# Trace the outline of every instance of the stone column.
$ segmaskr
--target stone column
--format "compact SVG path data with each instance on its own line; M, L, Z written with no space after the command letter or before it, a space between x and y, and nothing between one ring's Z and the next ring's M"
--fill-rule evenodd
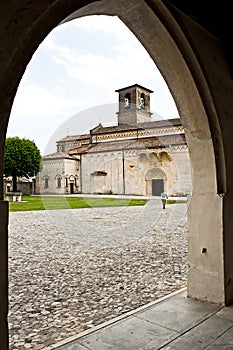
M221 304L225 304L224 277L224 260L223 237L223 199L217 181L217 171L216 158L211 135L203 109L200 106L197 113L196 125L189 123L186 124L186 138L188 141L191 164L192 181L193 185L191 200L188 206L188 272L187 295L192 298L214 303Z
M1 200L0 203L0 224L1 222L0 229L0 341L2 350L8 350L8 324L7 320L8 308L8 202Z

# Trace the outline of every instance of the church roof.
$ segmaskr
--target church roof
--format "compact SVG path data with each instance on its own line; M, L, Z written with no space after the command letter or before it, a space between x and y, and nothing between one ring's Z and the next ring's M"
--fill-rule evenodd
M132 89L130 88L138 87L144 90L150 92L148 93L153 93L153 91L138 84L134 84L117 90L115 90L115 92L119 92L123 91L127 89Z
M66 141L64 142L69 141L77 141L85 139L89 139L90 135L88 134L85 134L81 135L70 135L63 138L56 142L61 142L62 140L62 142Z
M182 125L180 119L181 118L176 118L172 119L162 120L148 122L140 123L134 125L122 124L121 124L114 126L105 127L101 125L99 125L91 130L92 135L95 134L100 134L117 132L124 131L140 130L156 128L171 127L175 126Z
M91 133L92 135L99 134L111 133L125 131L141 130L148 129L157 128L170 127L182 125L180 119L181 118L176 118L172 119L163 119L155 121L141 123L135 124L117 124L119 125L105 127L100 124L95 127L96 128L91 129ZM57 142L57 143L61 142L65 142L89 140L90 136L89 134L84 134L82 135L70 135L63 138L58 141Z
M69 154L70 153L64 152L57 152L55 153L49 154L42 157L44 159L42 160L51 159L77 159Z
M87 153L94 145L95 147L95 144L86 144L84 145L83 145L77 148L70 150L69 153L70 155L77 154Z
M69 152L69 154L95 153L99 152L112 151L132 149L158 148L165 148L171 145L186 145L185 134L180 134L178 135L167 135L156 137L152 137L136 139L104 142L82 146L76 149Z

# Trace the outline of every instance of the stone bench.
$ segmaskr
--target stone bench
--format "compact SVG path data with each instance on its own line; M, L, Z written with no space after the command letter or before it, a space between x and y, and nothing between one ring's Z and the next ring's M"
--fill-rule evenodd
M21 201L22 193L23 192L7 192L6 195L6 199L10 202L19 202Z

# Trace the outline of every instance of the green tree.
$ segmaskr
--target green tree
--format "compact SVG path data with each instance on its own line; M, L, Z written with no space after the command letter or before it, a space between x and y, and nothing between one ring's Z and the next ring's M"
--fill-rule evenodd
M39 150L33 141L24 138L14 137L10 137L6 139L5 147L4 162L4 174L7 178L7 176L12 176L13 186L13 192L17 192L17 177L24 177L29 178L35 176L39 172L41 164L41 155Z

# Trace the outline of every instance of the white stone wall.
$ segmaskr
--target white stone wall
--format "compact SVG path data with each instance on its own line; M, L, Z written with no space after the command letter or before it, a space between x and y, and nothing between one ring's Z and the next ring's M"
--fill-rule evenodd
M122 156L122 152L97 153L89 154L82 155L81 162L82 189L82 193L94 193L119 194L123 194L123 175ZM103 171L107 173L106 175L98 175L97 171Z
M191 177L189 157L186 147L180 148L176 148L163 149L127 150L115 152L95 153L82 155L82 189L82 193L124 194L141 195L152 195L152 178L156 179L160 178L164 180L164 188L169 196L181 196L191 194ZM107 173L99 175L97 171ZM157 175L153 177L153 173Z
M184 195L191 194L192 190L192 182L191 171L190 160L188 151L187 146L176 146L178 147L173 147L171 151L171 155L173 159L173 166L176 167L177 171L177 193L174 195Z
M80 185L79 181L80 177L79 170L79 163L78 159L77 161L70 159L65 159L64 166L64 175L67 180L68 187L65 188L65 192L66 194L70 194L71 192L71 182L73 185L73 193L79 193L80 191Z
M168 150L164 149L154 149L146 150L126 152L125 155L125 179L126 181L125 192L127 194L144 195L152 195L152 179L163 179L164 183L164 188L168 195L176 195L178 186L177 180L178 176L178 170L172 158L163 159L159 154L168 154Z
M70 159L47 159L49 160L43 159L43 166L42 171L38 174L40 187L38 191L42 194L70 194L70 176L79 176L79 166L77 161ZM57 187L57 182L56 177L61 176L61 188ZM45 182L44 177L48 177L48 188L44 187ZM68 188L66 185L66 176L68 179ZM74 186L75 192L79 189Z
M52 159L50 160L43 160L43 165L42 170L39 174L40 184L40 193L42 194L46 194L57 193L62 194L63 192L62 188L58 189L56 187L56 181L55 179L56 175L62 175L63 170L64 166L64 160L62 159ZM45 188L45 182L44 180L46 176L48 179L48 188Z
M159 149L127 150L110 152L82 154L81 159L81 172L79 162L71 159L52 159L43 161L43 170L39 175L40 193L45 194L70 194L73 188L73 193L92 193L115 194L144 195L152 195L152 179L164 179L164 188L169 196L184 196L190 194L192 190L191 185L192 184L191 177L190 164L188 151L186 146L175 146L168 149L163 148ZM61 175L61 187L57 188L56 176ZM44 177L48 176L48 188L44 188Z
M147 164L144 164L144 162L141 162L139 158L139 154L140 152L132 150L133 151L124 151L125 159L124 165L125 173L125 194L140 195L146 195L146 182L145 177Z

